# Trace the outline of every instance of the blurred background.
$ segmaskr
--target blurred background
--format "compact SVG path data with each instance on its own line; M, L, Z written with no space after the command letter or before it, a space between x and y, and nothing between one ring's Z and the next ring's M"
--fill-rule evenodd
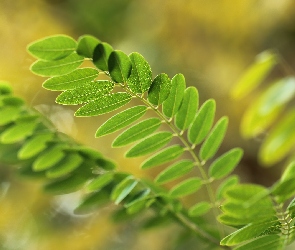
M98 126L102 123L101 118L73 119L74 108L57 106L54 102L56 94L43 90L41 86L43 79L32 74L29 68L34 59L26 53L26 44L45 36L63 33L76 38L84 34L91 34L127 53L137 51L145 57L152 67L154 75L165 71L171 78L178 73L184 73L188 86L193 85L199 89L201 103L210 97L217 100L217 118L228 114L230 121L229 131L220 152L225 151L234 146L241 146L246 152L238 171L243 181L247 181L269 185L276 179L281 170L279 166L265 170L257 162L257 150L261 138L245 141L239 136L239 123L243 110L251 101L251 97L238 102L229 97L230 90L246 67L253 62L256 55L266 49L276 49L291 67L295 67L295 2L291 0L250 0L244 1L222 0L89 0L0 0L0 79L11 83L17 95L25 99L30 106L35 107L53 120L59 130L71 135L77 140L97 149L118 162L121 170L126 170L140 176L145 175L155 176L154 172L143 172L138 169L138 160L125 160L121 151L108 149L112 137L95 139L94 134ZM71 213L78 200L79 194L52 197L41 193L39 183L18 179L8 167L2 166L0 172L0 249L48 250L55 249L72 250L109 249L123 250L196 249L196 242L188 242L185 248L173 248L171 237L180 229L171 227L152 231L139 232L136 223L115 225L108 219L109 209L104 209L87 216L76 216ZM276 69L270 77L279 77L285 74L281 69Z

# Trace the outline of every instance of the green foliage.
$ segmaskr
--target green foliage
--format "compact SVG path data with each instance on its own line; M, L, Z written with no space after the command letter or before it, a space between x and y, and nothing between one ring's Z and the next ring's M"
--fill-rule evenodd
M148 228L173 222L180 224L212 247L243 249L283 249L293 241L295 210L294 200L287 201L295 195L294 160L289 163L281 178L269 188L252 184L239 184L239 178L235 175L230 175L238 165L243 155L241 148L234 148L221 155L217 152L224 139L228 123L228 117L221 117L214 126L216 104L212 98L199 105L199 95L196 87L187 87L183 74L177 74L170 80L168 75L161 73L153 79L151 67L141 54L135 52L128 55L89 35L81 36L77 42L67 36L61 35L42 39L30 44L28 48L29 52L38 59L30 68L35 74L51 77L43 82L43 87L52 91L63 91L56 99L57 103L65 105L83 105L75 112L75 116L96 116L118 110L97 129L95 136L100 137L123 130L113 141L112 147L120 147L131 144L126 153L125 157L136 157L150 155L141 162L141 169L159 167L159 171L154 180L138 178L129 173L123 173L117 170L114 163L95 150L85 147L55 131L41 115L25 106L22 100L13 96L12 91L7 83L0 83L0 161L6 164L17 164L21 167L17 171L23 176L44 178L44 191L56 194L62 194L82 190L85 194L75 212L79 214L87 213L112 202L120 208L112 215L117 221L143 214L148 210L154 210L153 216L147 213L148 218L141 228ZM278 81L266 91L253 107L248 119L246 135L257 135L257 131L270 125L278 114L293 97L293 78L288 77ZM285 156L291 149L294 141L293 124L294 113L292 110L277 126L273 127L268 138L262 146L261 157L266 164L272 164ZM234 91L234 97L241 97L256 87L266 76L279 59L273 54L269 52L262 55L241 80ZM81 67L84 60L92 61L93 67ZM189 207L181 198L189 195L191 199Z

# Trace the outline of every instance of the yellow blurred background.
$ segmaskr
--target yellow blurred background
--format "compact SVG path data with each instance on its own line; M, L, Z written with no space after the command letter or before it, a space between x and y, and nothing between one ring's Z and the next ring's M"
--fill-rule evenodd
M112 136L105 139L94 139L96 129L102 122L101 118L72 119L73 109L69 107L59 107L54 102L56 94L41 89L42 79L32 74L29 70L30 64L35 60L26 53L26 44L45 36L62 33L77 38L84 34L90 34L128 53L135 51L140 52L149 61L155 75L162 72L168 73L170 77L177 73L184 73L188 84L196 86L200 93L201 103L210 98L217 99L217 117L229 114L230 126L222 151L234 146L241 146L246 150L240 171L244 180L266 184L271 184L281 169L262 170L256 160L256 154L260 140L245 141L240 138L238 130L241 113L252 98L238 103L229 98L229 91L242 72L254 59L255 55L266 49L273 48L282 55L291 67L295 67L295 2L291 0L249 0L245 1L223 0L82 0L0 0L0 79L11 82L16 94L25 99L30 106L36 107L52 119L59 129L71 135L77 140L95 148L118 161L121 170L132 172L136 175L155 175L153 171L145 173L138 169L139 160L125 160L122 151L109 149ZM108 249L125 250L129 249L144 250L176 249L171 247L171 237L178 229L170 228L153 231L139 232L135 221L127 225L114 226L107 218L112 208L107 208L88 216L73 216L72 210L78 199L79 193L54 198L40 192L40 183L20 179L13 174L13 170L3 166L0 171L0 249L15 250L49 250L54 249L69 250ZM193 242L187 245L186 249L197 249ZM272 77L281 76L283 72L276 70Z

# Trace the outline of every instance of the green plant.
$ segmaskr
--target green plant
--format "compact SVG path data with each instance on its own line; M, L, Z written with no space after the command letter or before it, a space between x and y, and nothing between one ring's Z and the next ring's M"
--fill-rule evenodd
M76 111L75 116L95 116L121 109L96 130L96 137L104 136L122 129L126 129L113 140L113 148L133 144L124 156L132 158L152 154L139 166L143 169L161 166L166 166L153 180L138 178L129 173L123 173L116 170L115 165L97 152L79 145L71 139L50 130L48 122L29 109L25 108L22 101L12 95L9 87L1 84L1 131L0 138L1 148L13 153L12 159L20 166L20 170L30 176L40 175L50 183L45 185L45 190L55 193L66 193L82 189L87 193L76 212L81 214L111 201L120 206L117 214L127 218L137 216L149 210L156 211L142 227L147 227L156 224L173 221L182 225L202 241L207 249L223 248L246 249L283 249L294 240L294 200L290 201L295 193L295 164L291 161L280 179L269 188L252 184L240 184L238 176L231 174L243 155L241 148L234 148L221 155L217 154L226 132L228 121L227 117L222 117L213 125L215 113L215 102L211 99L198 106L198 90L194 87L186 87L185 79L182 74L177 74L171 79L165 74L160 74L153 78L151 69L144 57L137 53L125 54L89 35L82 36L77 41L65 35L58 35L39 40L29 45L27 50L38 59L30 68L35 74L50 78L43 83L43 87L52 91L63 91L56 99L57 103L65 105L83 105ZM188 207L183 204L182 199L188 195L194 199L196 203ZM181 179L169 189L165 184L177 179ZM93 67L82 67L85 60L92 62ZM199 193L205 193L205 199L195 198ZM9 154L2 153L0 158L3 162Z

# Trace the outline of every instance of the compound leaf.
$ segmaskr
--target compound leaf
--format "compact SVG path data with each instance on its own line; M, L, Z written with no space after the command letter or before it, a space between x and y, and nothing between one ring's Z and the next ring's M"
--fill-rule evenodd
M56 98L56 102L60 104L69 105L75 105L80 104L91 101L92 100L100 98L108 94L112 91L114 86L113 82L104 80L99 80L101 81L97 81L83 84L84 85L71 90L67 90L62 93Z
M78 41L77 50L76 49L77 54L85 57L86 58L92 58L93 56L94 51L95 47L101 42L98 39L93 36L89 35L84 35L80 37L79 37Z
M189 160L182 160L165 169L161 172L160 172L158 176L156 177L155 182L158 183L162 184L181 177L188 173L192 170L194 166L194 162L193 162Z
M191 125L188 130L188 139L192 144L196 144L196 145L202 142L208 134L212 126L214 119L215 113L215 109L216 105L214 100L213 99L209 99L201 106L197 114L194 119L193 123Z
M136 141L145 137L151 134L159 128L161 124L161 120L157 118L149 118L129 128L122 133L117 137L115 139L113 142L112 146L115 147L120 147Z
M151 153L156 150L164 146L172 139L173 135L172 133L168 132L159 132L149 137L144 139L131 148L126 154L126 157L135 157L142 156L146 154Z
M175 123L176 127L183 131L187 129L189 127L193 120L196 114L198 107L199 97L197 89L194 87L189 87L184 91L184 95L183 100L179 109L175 117Z
M55 61L47 61L39 60L32 64L31 67L31 71L36 74L38 75L47 77L48 76L57 76L66 74L71 72L77 68L83 63L84 59L84 58L80 56L75 53L73 53L68 56L62 59Z
M116 51L111 52L111 53L108 60L108 67L110 75L115 82L120 83L126 83L128 78L131 74L132 64L130 59L126 54L121 51L116 50Z
M184 93L186 86L185 79L183 75L181 74L176 74L172 79L172 86L168 97L163 103L163 112L166 117L172 118L177 112L180 106L183 99Z
M73 52L74 52L77 46L77 44L75 40L68 36L62 35L56 35L54 36L46 37L42 39L36 41L28 45L27 49L30 54L39 59L46 60L58 60L68 56L69 55Z
M239 148L235 148L225 153L219 157L210 165L209 170L209 176L213 178L218 179L222 178L229 174L236 167L240 160L243 154L243 150Z
M228 122L228 118L226 117L222 117L216 124L202 145L200 151L200 158L203 160L207 160L213 157L218 149L223 140L227 127Z
M58 76L50 78L45 81L42 86L46 89L50 90L57 91L72 89L79 87L86 83L93 81L98 75L98 71L96 69L90 68L79 68L66 75Z
M108 119L105 123L100 126L96 132L96 137L98 137L106 135L114 132L127 126L137 120L145 114L147 110L147 106L137 106L125 110L119 113Z
M177 158L181 155L182 155L185 150L184 148L179 145L175 145L168 147L157 153L153 155L145 161L142 163L141 168L144 169L150 168L155 166L160 165L173 160Z
M161 104L166 100L169 95L171 87L171 81L167 74L161 73L155 77L148 91L148 101L152 104L157 106Z
M122 92L112 94L103 96L101 98L93 100L80 108L75 112L75 116L95 116L107 113L115 110L123 106L129 102L131 101L131 97L129 94Z
M141 94L145 92L149 89L152 82L152 73L150 65L148 63L143 56L138 53L134 52L129 55L130 61L131 59L132 68L131 73L127 81L128 87L135 93Z

